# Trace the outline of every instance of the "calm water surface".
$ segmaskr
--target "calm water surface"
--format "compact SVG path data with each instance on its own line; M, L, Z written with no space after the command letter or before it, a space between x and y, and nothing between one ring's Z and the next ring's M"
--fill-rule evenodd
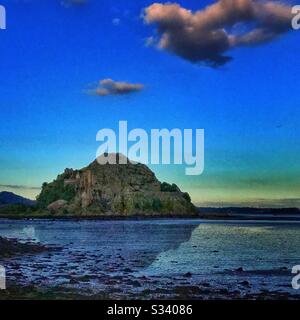
M123 287L122 291L131 290L144 290L148 286L162 288L183 284L193 284L208 283L211 288L224 288L249 292L260 292L264 289L297 293L291 286L292 275L291 270L294 265L300 264L300 222L261 222L182 220L104 221L56 221L44 220L26 221L0 220L0 236L36 241L46 245L60 246L61 250L34 255L20 257L0 262L7 268L7 278L22 284L33 284L39 286L62 286L75 288L79 291L87 290L94 293L103 290Z

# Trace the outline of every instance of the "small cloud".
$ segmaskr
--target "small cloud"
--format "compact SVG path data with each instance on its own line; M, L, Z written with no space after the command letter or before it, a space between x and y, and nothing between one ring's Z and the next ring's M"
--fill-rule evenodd
M98 87L94 89L88 91L88 93L97 95L101 96L116 95L124 95L129 94L140 91L144 88L144 85L140 84L134 84L126 82L118 82L111 79L104 79L99 82L99 83Z
M78 5L78 6L87 4L89 0L62 0L61 3L63 6L68 7L73 6L74 4L74 6Z
M146 38L145 42L145 46L148 47L155 45L155 39L152 35L151 37Z
M232 49L244 46L257 46L273 40L291 30L291 24L292 14L290 6L274 1L236 0L220 0L203 9L193 12L176 3L155 3L149 6L144 10L143 17L145 23L156 25L159 37L154 44L160 49L165 50L174 54L193 63L201 63L209 66L216 67L224 65L233 58L226 53Z
M40 187L33 187L21 185L10 185L0 184L0 188L18 189L36 190L40 190Z
M119 18L115 18L112 20L112 24L115 26L119 26L121 21Z

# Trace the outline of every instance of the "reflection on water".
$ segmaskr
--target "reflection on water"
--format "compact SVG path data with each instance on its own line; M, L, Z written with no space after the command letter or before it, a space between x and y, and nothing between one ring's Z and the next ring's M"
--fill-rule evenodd
M84 285L91 284L93 288L103 287L103 275L113 275L136 274L153 263L158 255L163 251L176 250L180 244L189 240L193 231L198 225L193 223L169 223L165 221L86 221L7 221L0 223L0 235L12 238L18 238L22 240L38 240L43 244L62 246L62 250L28 257L19 257L9 261L7 268L14 270L19 266L18 272L10 272L11 279L25 284L36 283L43 285L54 285L61 284L73 278L86 276L90 281L85 281Z
M206 222L199 220L106 221L13 221L1 220L0 225L0 236L39 241L44 244L61 246L62 250L32 256L20 257L5 261L8 279L24 284L35 284L39 286L61 285L89 289L95 292L116 286L126 289L128 284L135 283L135 287L145 287L141 279L151 279L151 286L165 287L182 283L198 284L205 281L215 288L222 287L257 292L263 289L278 290L291 292L291 267L300 263L300 224L295 223L263 222L252 223L248 222ZM250 284L245 289L240 283L246 280ZM141 283L132 282L137 278Z
M32 242L40 242L40 241L36 234L35 230L35 226L28 225L24 226L20 225L16 226L13 224L9 224L2 228L0 226L1 232L1 236L7 237L10 238L15 238L19 240L21 242L31 241Z

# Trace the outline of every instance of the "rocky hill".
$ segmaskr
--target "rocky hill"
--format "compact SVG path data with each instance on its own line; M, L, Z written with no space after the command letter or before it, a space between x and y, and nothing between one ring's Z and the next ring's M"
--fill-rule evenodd
M190 196L186 193L181 192L179 188L174 184L162 183L156 178L154 173L145 165L139 163L135 164L129 162L123 165L120 160L124 161L124 156L117 154L117 163L100 165L96 160L86 167L80 170L67 169L52 182L43 184L41 193L38 197L38 206L42 209L46 209L51 213L57 215L76 215L91 216L101 215L105 216L156 215L191 215L196 214L195 208L191 201Z

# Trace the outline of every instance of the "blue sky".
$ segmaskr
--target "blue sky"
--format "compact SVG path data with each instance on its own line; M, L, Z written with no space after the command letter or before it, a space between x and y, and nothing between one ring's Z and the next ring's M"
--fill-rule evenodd
M185 176L183 166L151 166L159 179L176 183L184 190L190 192L195 203L206 205L251 203L256 204L299 205L300 183L300 131L298 123L299 118L300 90L299 31L286 32L277 39L254 47L239 47L227 52L233 59L218 69L193 63L169 51L145 45L145 40L156 32L155 24L146 25L141 16L142 9L151 5L154 1L114 1L90 1L82 5L62 5L61 0L2 1L7 10L7 30L0 30L0 111L0 190L9 190L32 198L39 192L37 188L45 181L51 181L66 167L81 168L93 160L99 143L95 139L97 131L102 128L117 128L119 120L127 120L129 128L183 128L205 128L205 172L199 176ZM125 95L100 96L86 94L87 90L105 78L142 84L146 87L139 92ZM180 1L181 6L193 10L198 10L213 2L201 1Z

